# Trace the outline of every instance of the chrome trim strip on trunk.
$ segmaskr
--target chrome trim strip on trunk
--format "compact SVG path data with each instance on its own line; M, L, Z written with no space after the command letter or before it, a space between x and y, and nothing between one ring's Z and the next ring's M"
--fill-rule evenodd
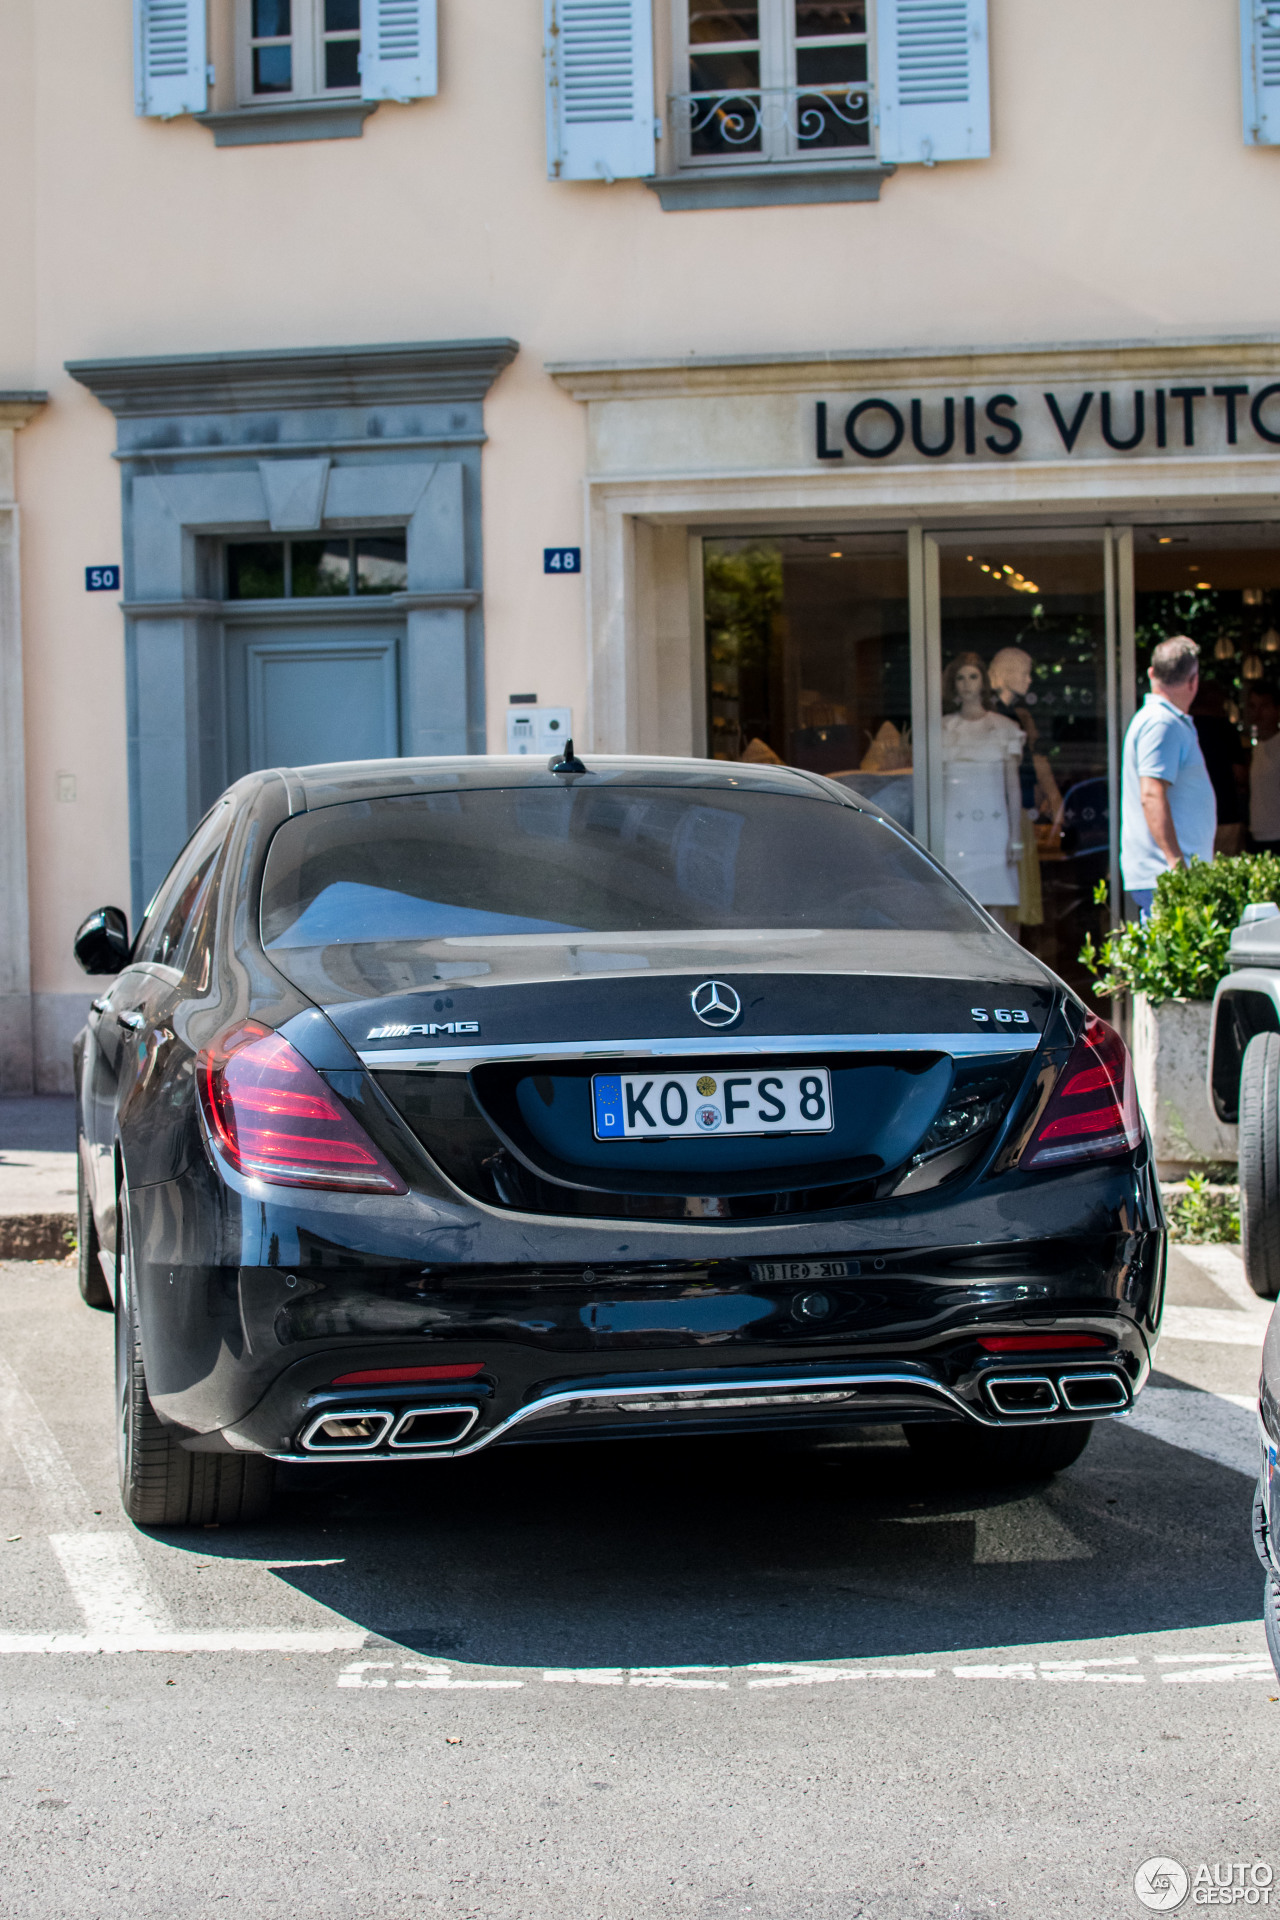
M552 1061L571 1058L602 1059L625 1057L668 1058L702 1058L715 1054L744 1058L756 1054L864 1053L927 1051L962 1056L1002 1055L1033 1052L1043 1037L1037 1032L1012 1032L998 1036L985 1033L828 1034L751 1037L720 1035L674 1039L612 1039L607 1041L529 1042L461 1046L442 1051L437 1047L360 1050L359 1057L366 1067L448 1068L456 1062L467 1070L474 1064L505 1060Z

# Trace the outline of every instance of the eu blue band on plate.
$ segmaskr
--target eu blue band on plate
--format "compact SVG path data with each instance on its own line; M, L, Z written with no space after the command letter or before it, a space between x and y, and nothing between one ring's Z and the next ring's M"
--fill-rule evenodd
M593 1077L593 1090L595 1130L598 1137L606 1138L613 1134L621 1138L624 1131L621 1077L616 1075L599 1075Z

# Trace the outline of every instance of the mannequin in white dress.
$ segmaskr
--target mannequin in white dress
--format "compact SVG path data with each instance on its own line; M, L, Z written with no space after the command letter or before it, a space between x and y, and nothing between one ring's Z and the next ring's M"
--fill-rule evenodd
M1018 769L1025 741L1018 723L990 710L991 692L985 665L978 654L964 653L950 663L943 680L943 707L942 738L944 825L943 862L977 900L990 909L1016 909L1019 903L1019 865L1022 853L1023 823Z

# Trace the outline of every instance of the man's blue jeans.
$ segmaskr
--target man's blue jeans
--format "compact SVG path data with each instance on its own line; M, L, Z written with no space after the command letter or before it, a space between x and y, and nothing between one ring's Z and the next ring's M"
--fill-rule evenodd
M1155 888L1149 889L1130 889L1131 897L1140 910L1140 915L1143 920L1149 917L1154 898Z

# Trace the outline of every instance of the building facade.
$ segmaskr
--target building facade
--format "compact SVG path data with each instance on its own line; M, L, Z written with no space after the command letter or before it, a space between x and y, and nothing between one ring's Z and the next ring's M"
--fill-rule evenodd
M874 796L964 875L1017 936L1079 985L1078 947L1118 901L1117 751L1154 638L1187 629L1203 643L1207 717L1240 741L1250 686L1280 679L1280 271L1266 242L1280 179L1280 6L1227 0L765 0L10 0L0 12L0 133L8 215L0 315L0 1089L62 1088L89 993L69 954L77 921L107 899L136 915L220 788L252 767L360 756L537 748L555 721L583 748L781 760L832 774ZM1226 749L1219 812L1231 813Z

